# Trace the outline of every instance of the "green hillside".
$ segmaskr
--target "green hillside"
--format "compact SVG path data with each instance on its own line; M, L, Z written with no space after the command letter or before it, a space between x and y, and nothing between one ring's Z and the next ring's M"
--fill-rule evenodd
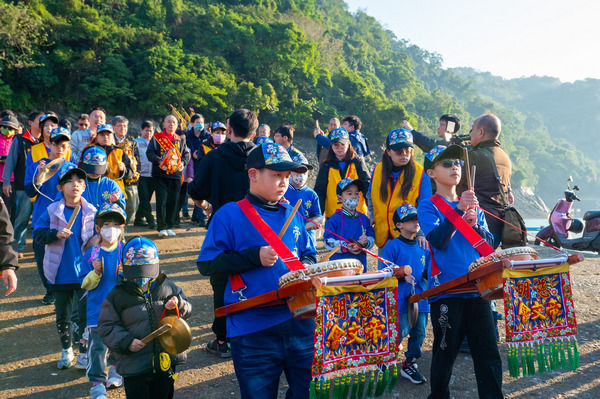
M104 106L111 114L119 113L134 117L158 116L168 112L168 104L193 108L203 113L208 120L221 119L237 107L247 107L257 111L262 122L273 124L294 123L304 134L312 130L315 118L324 122L331 117L354 113L363 118L363 129L373 144L380 143L391 128L399 127L403 119L409 119L419 130L433 134L439 115L448 112L460 114L466 134L473 117L489 110L498 113L503 122L502 142L515 163L513 184L534 187L544 198L552 200L562 188L562 177L572 174L586 187L597 181L596 164L578 153L564 138L551 140L547 120L523 108L525 103L510 102L513 90L498 84L505 97L485 92L473 78L441 68L441 58L397 38L364 12L350 13L342 0L31 0L17 2L0 1L0 107L25 111L33 108L84 111L97 104Z

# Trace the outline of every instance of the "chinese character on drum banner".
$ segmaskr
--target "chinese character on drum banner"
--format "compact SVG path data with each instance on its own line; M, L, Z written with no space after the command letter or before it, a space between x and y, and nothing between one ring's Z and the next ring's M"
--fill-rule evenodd
M579 366L579 354L575 337L577 330L568 264L564 263L558 266L543 268L536 270L521 270L503 269L503 279L504 301L506 321L506 340L508 344L508 360L510 375L519 378L519 357L524 375L533 375L535 371L535 360L537 359L539 373L561 367L565 370L576 370Z
M347 397L352 390L352 397L362 397L365 391L369 394L381 394L387 385L394 387L397 377L396 363L399 346L399 330L397 296L397 278L389 278L371 286L323 286L317 290L317 303L315 323L315 346L312 370L313 382L311 386L311 397L333 390L341 397Z

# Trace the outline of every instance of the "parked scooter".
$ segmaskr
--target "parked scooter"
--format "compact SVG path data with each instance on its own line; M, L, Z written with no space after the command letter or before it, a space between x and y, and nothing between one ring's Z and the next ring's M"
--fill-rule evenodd
M587 211L583 217L585 224L579 219L573 219L570 212L574 201L580 201L574 191L579 191L579 187L575 185L571 188L570 183L574 180L570 176L567 182L567 189L564 193L564 199L560 199L554 207L549 218L549 225L538 232L535 243L540 246L540 240L543 240L557 247L562 247L566 249L596 251L600 254L600 210ZM583 236L579 238L570 238L570 233L580 234L583 230Z

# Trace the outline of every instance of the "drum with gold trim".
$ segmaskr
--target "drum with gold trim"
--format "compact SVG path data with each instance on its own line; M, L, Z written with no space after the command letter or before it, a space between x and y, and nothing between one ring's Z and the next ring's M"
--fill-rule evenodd
M538 259L538 253L534 249L527 247L515 247L510 249L499 250L487 256L480 258L472 263L469 267L469 273L478 270L488 268L494 264L505 259L510 260L525 260ZM503 298L503 288L502 267L500 269L493 271L477 280L476 285L481 297L488 300L499 299Z
M323 262L310 265L303 269L290 272L279 278L279 288L290 287L296 284L302 283L312 277L331 277L350 276L359 274L363 271L363 266L361 262L355 259L342 259L331 261ZM316 292L314 286L291 296L287 300L288 306L294 318L310 318L315 316L316 308Z

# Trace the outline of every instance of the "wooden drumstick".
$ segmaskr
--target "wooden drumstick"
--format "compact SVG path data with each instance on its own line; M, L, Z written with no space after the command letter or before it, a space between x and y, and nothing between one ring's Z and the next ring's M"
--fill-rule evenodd
M468 151L466 148L463 148L464 168L466 174L466 178L467 186L469 190L473 190L473 185L471 179Z
M278 235L280 239L283 238L284 235L286 231L294 217L302 202L300 198L295 205L281 230Z
M337 246L334 248L323 257L321 258L319 262L328 262L332 255L333 256L341 247L339 246Z
M67 224L66 229L70 230L72 227L80 210L81 206L79 205L77 205L74 209L72 214Z
M165 333L171 329L171 324L166 323L143 338L140 340L145 344L146 344L161 335Z

